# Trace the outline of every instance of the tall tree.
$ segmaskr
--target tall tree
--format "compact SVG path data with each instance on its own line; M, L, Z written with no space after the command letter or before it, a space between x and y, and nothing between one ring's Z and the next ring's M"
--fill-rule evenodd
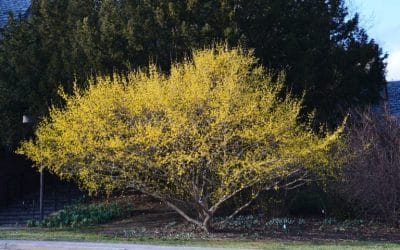
M179 60L196 48L202 48L216 41L227 40L231 46L241 44L255 49L256 56L272 71L278 72L285 71L287 75L285 84L287 90L299 96L305 95L306 111L316 110L318 120L335 124L340 118L340 112L351 106L356 106L377 101L380 89L385 82L384 74L385 69L384 56L379 46L369 38L359 24L357 16L349 16L343 0L205 0L171 0L165 1L145 0L60 0L55 1L33 0L29 18L21 22L14 20L0 32L0 89L6 89L9 94L2 93L1 119L2 135L1 144L9 145L17 143L21 130L11 125L9 111L19 118L25 111L39 117L45 115L48 105L61 103L56 94L59 84L71 92L74 81L80 86L85 85L87 78L96 75L117 73L124 74L134 68L148 66L149 59L167 72L171 61Z
M240 28L247 40L247 45L256 48L256 55L261 58L264 64L271 68L284 70L287 74L287 88L299 95L305 94L305 99L308 110L316 109L319 119L333 123L338 120L336 115L344 111L349 107L374 102L379 99L379 91L385 83L385 57L380 48L373 40L369 39L365 32L359 25L358 15L349 16L343 0L306 0L302 1L292 0L285 1L275 0L254 0L252 1L240 1L236 17Z

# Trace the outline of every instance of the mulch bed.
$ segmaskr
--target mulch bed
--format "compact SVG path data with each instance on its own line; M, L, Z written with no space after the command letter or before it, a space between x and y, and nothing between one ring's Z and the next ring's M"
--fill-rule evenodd
M192 224L185 221L176 213L172 211L156 200L143 196L139 196L132 199L135 208L130 218L99 226L96 231L103 234L128 238L138 238L142 237L156 239L176 239L180 240L191 239L227 239L260 240L287 240L304 241L302 240L325 241L358 240L400 242L400 229L389 226L384 224L371 221L366 222L360 221L349 221L329 223L328 224L319 218L304 218L302 225L294 223L287 226L286 230L280 225L266 226L267 219L260 218L257 226L249 226L244 223L238 226L237 224L231 224L219 229L210 235Z

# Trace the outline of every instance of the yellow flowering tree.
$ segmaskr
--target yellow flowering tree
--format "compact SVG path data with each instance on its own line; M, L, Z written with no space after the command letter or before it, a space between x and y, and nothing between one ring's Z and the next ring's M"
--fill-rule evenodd
M131 72L127 77L115 76L98 78L90 84L86 90L75 90L73 95L63 95L66 104L65 108L52 108L48 119L44 120L37 129L35 139L23 143L18 152L28 157L38 166L44 167L62 178L77 180L85 188L91 192L135 189L160 199L189 221L209 230L212 226L212 218L221 205L244 191L251 193L243 204L235 208L229 219L248 206L262 191L277 188L292 188L307 181L312 174L326 172L329 164L329 149L339 140L340 130L320 136L316 135L309 126L310 122L300 123L298 118L302 102L287 96L280 96L283 79L272 80L263 68L259 66L253 54L240 48L228 49L222 45L215 48L195 51L191 58L182 63L173 65L169 75L162 74L152 65L148 71Z

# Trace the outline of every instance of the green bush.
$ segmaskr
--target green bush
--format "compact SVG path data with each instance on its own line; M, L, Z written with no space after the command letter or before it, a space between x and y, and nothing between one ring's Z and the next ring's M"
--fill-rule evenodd
M326 210L326 206L324 198L324 193L322 190L318 190L317 187L308 187L292 195L288 201L289 214L294 215L308 215L321 216L325 215Z
M89 205L85 204L79 204L68 206L47 218L40 223L34 221L30 221L27 226L37 226L37 225L45 227L77 227L100 224L104 223L120 218L128 217L132 211L132 207L128 204L114 203L94 203Z

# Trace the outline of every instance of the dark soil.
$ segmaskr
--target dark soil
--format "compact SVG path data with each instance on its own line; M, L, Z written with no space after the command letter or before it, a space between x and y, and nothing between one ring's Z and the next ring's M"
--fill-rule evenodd
M158 239L177 239L181 240L190 239L237 239L260 240L267 240L274 239L303 241L302 240L328 241L347 240L360 240L400 242L400 229L385 224L372 221L344 221L340 222L332 221L327 221L320 218L303 218L301 223L291 223L285 230L282 225L265 225L269 219L259 217L255 218L256 222L249 220L240 220L221 228L216 229L216 233L208 234L192 224L185 221L176 213L169 209L159 202L145 196L138 196L131 200L135 208L129 218L97 227L96 231L104 234L128 238L141 238L139 237ZM297 221L299 217L292 220Z

